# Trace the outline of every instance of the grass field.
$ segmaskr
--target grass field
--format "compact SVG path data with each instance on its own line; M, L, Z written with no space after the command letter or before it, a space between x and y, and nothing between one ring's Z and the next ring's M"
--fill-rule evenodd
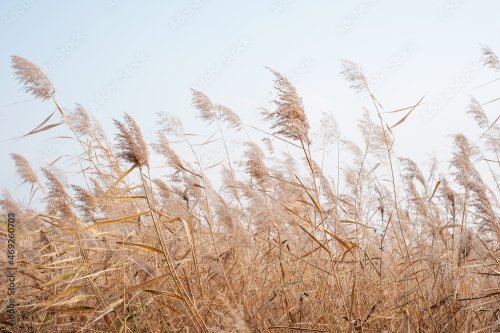
M358 144L339 136L333 120L323 121L322 137L312 139L308 119L297 91L288 79L272 69L275 80L274 108L261 112L268 128L260 128L264 140L246 136L248 126L230 108L214 103L200 91L193 90L193 112L216 131L212 138L198 137L171 115L160 116L157 143L145 143L138 123L128 114L115 121L116 135L105 133L80 104L71 113L57 103L56 88L38 67L22 57L13 56L11 64L25 92L54 106L54 114L41 116L40 125L27 134L33 141L39 133L65 127L79 153L71 157L79 172L65 183L63 172L52 165L30 165L30 157L12 154L20 177L31 193L31 204L16 200L6 189L0 202L4 216L12 212L16 218L16 328L8 325L6 274L2 275L0 322L6 332L498 332L500 328L500 225L498 217L500 129L496 119L488 119L479 102L473 99L465 109L483 132L480 138L469 139L461 134L455 134L448 174L439 174L435 164L423 171L415 161L394 154L392 147L397 140L391 128L407 125L422 102L398 111L401 120L390 125L360 66L344 60L342 74L355 91L369 94L372 104L360 123L363 141ZM199 156L214 140L226 159L214 165L203 165ZM0 244L2 267L8 267L8 220L4 218ZM230 153L227 147L234 131L249 139L238 154ZM500 64L494 52L487 48L483 49L483 64L498 73ZM325 168L325 150L345 157L336 169ZM173 147L178 143L186 145L189 155L180 156Z

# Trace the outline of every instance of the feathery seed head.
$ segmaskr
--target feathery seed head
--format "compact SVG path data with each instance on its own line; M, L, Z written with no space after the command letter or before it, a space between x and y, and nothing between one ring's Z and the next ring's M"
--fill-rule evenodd
M268 173L267 167L265 166L264 159L264 155L262 151L259 146L251 142L247 142L246 145L248 148L245 154L246 159L245 164L245 168L249 175L261 185L267 177Z
M476 122L480 128L486 129L489 125L489 121L480 103L474 98L472 98L469 104L468 108L467 113L471 114Z
M338 141L340 137L338 126L336 121L332 114L323 113L321 120L320 127L320 131L319 136L320 134L321 139L325 145L329 145L334 143Z
M216 105L215 104L214 109L217 113L218 117L224 122L227 123L229 128L233 128L234 129L239 130L241 126L241 121L239 116L233 111L230 108L223 105Z
M20 204L13 198L10 192L4 189L3 191L2 189L2 195L0 199L0 206L5 214L11 212L17 215L19 215L22 210L20 209L22 208Z
M484 47L482 50L482 60L484 65L496 71L500 71L500 61L497 55L488 47Z
M274 148L272 143L270 139L266 137L267 138L263 138L262 141L264 144L267 150L270 154L274 154Z
M263 112L265 119L273 122L271 127L276 130L275 133L293 140L301 141L309 144L311 142L309 138L309 123L302 104L302 99L299 97L295 88L287 78L275 70L269 69L275 75L274 86L277 92L277 99L273 100L273 102L276 106L275 110L271 112L267 111Z
M33 169L28 161L22 156L18 154L12 153L11 156L12 158L15 162L17 168L17 172L22 179L24 184L25 183L34 184L38 184L39 182L38 177L36 173Z
M17 56L12 56L12 67L14 68L17 79L24 87L25 92L32 94L34 97L46 100L50 98L55 92L53 85L43 71L37 66L24 58Z
M400 162L402 163L405 168L406 175L405 176L411 179L415 178L416 179L420 182L422 186L426 187L426 182L425 177L424 177L422 172L418 166L416 162L408 158L399 158Z
M85 135L89 134L92 128L92 123L91 119L89 115L83 106L77 103L75 109L70 117L73 128L77 134L81 135Z
M44 175L48 182L47 185L48 191L47 200L47 204L48 210L54 214L60 213L62 217L73 222L75 217L71 204L72 200L71 196L67 192L65 187L58 177L51 171L46 168L42 169Z
M158 191L159 195L163 201L171 200L169 199L172 197L173 191L162 179L156 178L155 177L154 182L157 186Z
M360 92L366 89L368 85L367 79L362 70L361 66L348 60L342 60L342 67L343 69L340 74L343 75L346 80L351 83L350 88L354 89L356 92Z
M84 215L86 219L91 220L94 216L95 213L98 208L98 205L95 196L90 192L82 187L75 185L71 186L75 193L75 198L79 201L78 207Z
M168 165L178 171L185 169L184 165L181 159L175 151L170 147L170 142L165 134L159 131L159 144L152 144L153 148L157 153L162 155L167 158Z
M194 106L199 112L199 117L206 121L211 122L216 119L217 116L214 110L213 104L209 97L204 94L200 91L192 89L193 96L192 97L192 102Z
M141 130L133 118L129 115L125 113L123 122L114 119L115 126L118 128L119 132L116 137L118 142L117 147L120 151L118 156L131 163L139 166L148 165L149 159L149 152L142 136Z
M475 173L475 169L472 164L471 159L476 155L476 151L470 144L468 139L462 134L456 134L454 140L455 150L450 164L456 168L456 170L454 173L456 182L462 186L462 187L467 188L473 173Z
M363 116L358 122L358 127L363 137L366 147L371 151L375 153L384 153L386 148L385 144L385 140L384 131L382 127L371 119L369 111L365 109Z
M159 119L156 123L161 126L161 130L165 132L169 135L172 135L177 137L182 136L184 132L183 125L180 119L175 115L165 113L161 112L163 113L158 113Z

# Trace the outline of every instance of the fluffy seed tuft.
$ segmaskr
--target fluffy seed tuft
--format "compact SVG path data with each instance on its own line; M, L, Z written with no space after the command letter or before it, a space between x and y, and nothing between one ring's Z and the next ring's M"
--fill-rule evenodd
M129 115L125 113L123 123L115 119L114 122L119 131L116 137L118 142L117 145L119 152L118 156L127 161L138 166L148 165L149 159L149 153L140 129L134 119Z
M52 84L44 72L39 67L22 57L18 56L12 56L12 68L14 68L17 79L24 87L25 92L31 94L35 97L44 100L48 99L56 92Z
M33 169L28 161L22 156L18 154L12 153L11 156L12 158L15 162L17 170L17 172L22 179L24 183L28 183L32 185L35 184L39 184L39 180L37 175L35 171Z
M273 100L273 102L276 106L275 110L271 112L267 111L262 112L266 120L272 121L272 128L276 130L275 133L290 139L300 141L306 143L310 143L309 134L309 123L302 104L302 99L299 97L295 88L287 78L275 70L269 69L275 75L274 86L277 93L277 99Z

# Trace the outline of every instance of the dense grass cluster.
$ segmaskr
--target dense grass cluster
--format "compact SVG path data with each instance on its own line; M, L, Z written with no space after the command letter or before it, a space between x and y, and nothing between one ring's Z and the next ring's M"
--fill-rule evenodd
M360 121L363 141L361 146L338 136L333 120L324 121L319 143L311 139L309 123L299 95L287 78L274 70L276 95L273 108L262 115L270 127L263 141L247 141L239 158L233 161L227 148L227 131L247 133L237 114L198 91L193 91L193 105L200 118L218 131L208 140L188 133L173 115L161 115L158 142L147 144L136 121L129 115L115 122L118 134L111 140L80 104L70 113L57 104L54 86L38 67L21 57L13 57L13 69L27 93L55 104L55 114L69 130L81 153L74 157L81 169L78 177L72 177L67 185L61 172L51 164L35 170L24 156L12 154L20 176L31 189L33 201L44 204L42 211L19 202L6 191L0 201L3 212L17 215L17 332L496 332L500 327L500 225L498 217L500 126L485 115L480 103L473 99L467 109L484 133L475 145L460 133L455 136L449 175L437 174L435 163L425 174L413 160L396 156L392 149L395 138L360 67L346 60L343 74L355 90L370 94L373 106ZM332 146L351 156L338 170L325 170L321 152ZM215 139L227 158L216 165L202 165L200 154ZM485 65L499 72L499 60L490 49L483 50ZM181 159L172 142L183 142L191 154ZM2 267L6 262L5 223L0 239ZM13 330L5 322L5 302L0 302L0 322L4 330ZM54 128L49 117L29 135ZM162 158L163 166L150 171L153 154ZM392 127L400 125L420 103L401 111L405 115ZM206 175L218 167L223 173L215 179ZM0 289L0 300L6 299L5 282ZM478 170L490 170L487 176Z

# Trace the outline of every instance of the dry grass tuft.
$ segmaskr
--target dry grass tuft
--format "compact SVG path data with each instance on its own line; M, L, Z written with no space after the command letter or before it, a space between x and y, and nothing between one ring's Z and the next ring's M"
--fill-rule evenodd
M271 69L270 70L275 76L274 83L278 98L273 101L277 108L273 111L264 110L265 119L269 120L272 124L271 128L276 129L275 134L294 140L306 143L310 143L309 134L309 124L302 104L302 100L298 95L296 89L288 79L278 72Z
M15 162L19 176L23 179L23 183L28 183L32 185L39 184L40 184L38 177L36 173L33 169L28 161L22 156L18 154L12 153L11 156L12 158Z
M487 66L496 71L500 71L500 61L497 55L488 47L484 47L482 51L483 51L483 56L482 60L484 65Z
M12 67L14 68L16 76L19 81L23 86L24 90L35 97L44 100L50 99L55 92L55 90L48 78L39 67L22 57L18 56L12 56Z
M123 122L114 119L115 125L119 131L117 135L117 147L119 151L118 156L128 162L138 166L147 165L149 160L149 154L147 146L144 141L141 131L134 119L129 115L125 113Z

